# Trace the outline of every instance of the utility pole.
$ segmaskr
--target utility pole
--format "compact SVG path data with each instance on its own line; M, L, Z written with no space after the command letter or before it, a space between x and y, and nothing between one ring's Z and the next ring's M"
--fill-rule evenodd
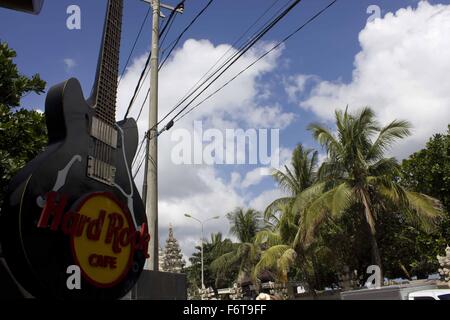
M152 5L152 37L151 41L150 78L150 90L148 126L149 130L147 134L146 148L145 171L143 193L148 223L148 227L150 236L149 247L149 252L150 257L146 268L150 270L158 271L158 251L159 247L158 240L158 169L157 165L158 161L158 138L158 130L157 126L158 120L158 80L159 58L159 19L161 14L160 9L161 7L181 13L183 12L183 8L175 8L160 3L160 0L142 0Z
M149 230L151 238L149 243L150 257L148 264L148 269L158 271L158 197L157 156L158 141L157 137L158 127L157 129L158 115L158 70L159 66L158 62L159 54L159 28L160 6L160 0L153 0L152 6L153 10L152 37L150 69L151 74L150 81L150 92L149 129L147 142L148 146L148 155L146 160L147 174L147 184L146 209L149 226Z

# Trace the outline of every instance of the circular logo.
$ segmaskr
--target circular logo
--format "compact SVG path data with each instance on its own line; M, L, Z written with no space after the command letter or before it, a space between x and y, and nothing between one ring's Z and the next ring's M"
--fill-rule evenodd
M76 209L72 219L78 220L71 223L63 223L63 225L68 225L75 226L75 229L70 231L71 237L72 253L75 260L87 280L96 286L101 287L109 287L113 286L122 280L127 274L133 259L134 247L133 243L136 233L136 231L130 217L128 210L121 205L113 196L107 193L95 193L89 195L83 199Z

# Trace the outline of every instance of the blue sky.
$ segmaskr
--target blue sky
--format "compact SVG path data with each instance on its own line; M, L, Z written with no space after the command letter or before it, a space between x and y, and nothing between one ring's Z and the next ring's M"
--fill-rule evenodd
M280 145L289 152L298 143L317 148L306 129L311 121L324 122L331 126L332 109L345 107L349 103L352 109L370 104L379 112L382 122L401 117L408 119L417 127L415 138L406 145L393 149L392 154L401 158L420 148L432 133L445 129L444 116L448 114L448 95L437 89L421 90L420 81L439 79L450 67L443 57L430 64L431 54L446 56L443 52L448 46L445 26L449 25L449 1L429 1L427 5L419 5L417 0L340 0L323 15L289 41L282 50L255 67L255 74L243 76L243 83L256 90L252 93L242 92L242 96L253 105L248 115L255 115L261 108L268 107L280 119L285 116L291 120L281 125L274 118L252 124L255 128L281 126ZM16 61L22 73L30 75L38 72L50 87L70 77L80 79L85 95L89 95L95 73L106 4L106 0L46 0L41 15L34 16L0 8L0 39L7 42L18 54ZM183 217L185 210L197 210L191 214L204 218L218 214L223 215L236 205L256 206L260 209L278 194L271 178L264 178L245 189L241 186L247 174L259 166L226 166L191 168L186 177L175 174L171 169L163 169L160 177L161 193L161 243L165 238L168 223L174 223L176 236L180 239L184 253L189 256L198 236L198 227ZM189 64L199 63L189 49L193 47L204 52L219 52L223 45L231 45L275 0L215 0L206 13L189 31L181 42L161 77L162 103L170 101L170 96L183 96L183 90L164 91L171 81L175 82L178 68L181 75ZM258 50L281 39L330 2L329 0L304 0L264 38ZM125 0L120 71L124 66L137 32L149 6L139 0ZM234 121L234 127L251 128L251 119L235 115L246 110L246 106L234 101L228 101L231 111L227 111L225 102L217 108L217 115L207 114L207 104L191 114L184 124L187 129L193 120L204 119L212 128L215 120ZM150 21L148 20L119 91L119 104L124 104L136 82L136 76L149 49L150 37ZM208 0L186 0L184 14L177 17L166 42L170 42L205 4ZM77 4L81 9L81 30L66 29L67 6ZM22 99L22 106L44 110L45 95L30 95ZM228 231L227 221L223 218L207 227L207 232ZM379 6L382 18L367 24L369 5ZM210 103L218 106L240 88L233 87ZM192 185L187 177L191 175L200 182L205 176L215 182ZM410 101L420 102L430 110L423 115L421 107ZM304 88L295 80L308 77ZM291 1L278 0L275 9ZM394 95L396 104L392 107L387 103ZM195 78L183 77L191 81L188 87L196 83ZM249 63L257 56L257 52L247 58ZM434 49L420 48L428 42ZM198 64L198 68L209 69L209 65ZM290 96L287 87L293 88L294 94ZM160 147L161 154L171 150ZM168 4L174 5L177 1L169 0ZM410 10L397 11L410 6ZM429 77L421 80L424 73ZM446 82L440 81L436 88Z
M79 79L86 95L90 92L96 67L106 2L105 0L88 1L46 0L41 15L35 16L0 8L0 37L18 52L17 63L24 74L40 73L50 86L71 76ZM287 44L288 48L284 54L285 58L294 61L289 67L289 72L293 74L300 72L310 74L316 74L326 79L342 78L347 81L351 76L353 58L360 48L357 39L359 31L364 27L369 16L366 12L369 5L378 4L384 13L418 2L410 0L383 1L365 0L341 0L335 7ZM190 30L186 38L207 39L215 44L232 43L248 26L250 21L255 20L275 0L260 0L232 1L215 0L207 12ZM148 8L148 4L138 0L125 0L121 57L121 70L125 62L143 18ZM277 41L327 4L328 0L305 0L263 39ZM208 0L187 0L184 14L178 16L168 40L172 40L205 4ZM66 8L73 4L80 6L82 15L82 30L67 30L66 25ZM150 41L150 21L148 22L135 51L136 56L148 49ZM44 97L30 96L22 101L25 106L31 105L44 106ZM76 61L76 66L68 72L65 67L64 60L67 56ZM166 1L173 6L177 1ZM279 0L280 5L290 1Z

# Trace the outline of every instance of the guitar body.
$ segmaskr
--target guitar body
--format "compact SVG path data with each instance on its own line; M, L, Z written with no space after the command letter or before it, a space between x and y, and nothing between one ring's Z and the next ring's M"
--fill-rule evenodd
M97 194L105 194L121 207L122 214L129 216L128 223L130 229L137 231L146 224L145 210L137 189L132 179L130 169L138 144L138 133L136 123L133 119L128 119L117 124L118 137L115 152L110 155L111 160L115 167L114 185L109 185L87 176L90 156L95 153L96 139L90 134L95 111L84 98L79 82L75 78L69 80L50 89L46 102L46 117L49 139L49 144L45 151L28 164L11 182L8 197L5 202L5 207L1 212L1 229L0 234L3 253L10 269L20 284L35 297L102 299L120 298L130 290L137 280L143 268L146 258L146 250L132 250L129 264L119 279L112 284L95 284L87 277L81 276L81 288L72 289L67 285L69 276L68 267L79 263L74 254L74 236L70 237L59 228L55 231L47 226L37 227L43 214L49 192L53 192L56 198L64 196L66 200L63 206L63 213L77 210L77 206L82 199ZM98 208L108 210L109 203L99 201ZM108 223L107 219L103 223L105 229Z

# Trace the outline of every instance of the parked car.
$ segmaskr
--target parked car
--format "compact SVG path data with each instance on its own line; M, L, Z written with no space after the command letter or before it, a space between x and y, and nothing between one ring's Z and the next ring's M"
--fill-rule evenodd
M423 290L409 293L408 298L408 300L450 300L450 289L435 289L433 290Z
M393 285L384 286L379 288L369 288L346 291L341 292L340 295L342 300L408 300L412 297L412 293L420 292L435 291L440 291L435 281L421 280L416 281L411 281L408 283L401 283ZM441 293L442 296L445 293ZM431 298L435 296L430 296Z

